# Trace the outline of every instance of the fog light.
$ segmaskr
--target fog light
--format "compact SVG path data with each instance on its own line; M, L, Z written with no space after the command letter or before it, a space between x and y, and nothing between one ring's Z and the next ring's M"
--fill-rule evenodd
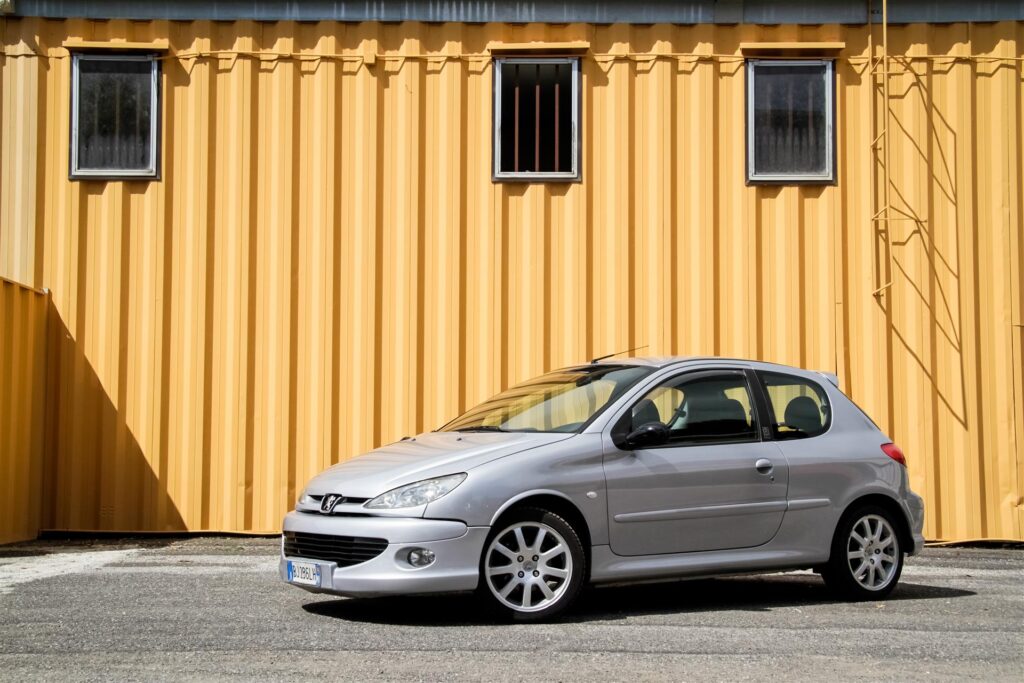
M414 548L408 552L407 561L411 566L419 568L428 566L435 561L435 555L433 551L421 548Z

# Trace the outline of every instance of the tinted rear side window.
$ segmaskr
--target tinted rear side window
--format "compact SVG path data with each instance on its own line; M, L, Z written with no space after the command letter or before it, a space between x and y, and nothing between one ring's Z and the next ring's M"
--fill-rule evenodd
M802 378L781 373L758 371L758 375L766 390L772 414L771 418L773 432L776 439L794 439L814 437L824 433L829 428L831 419L831 408L826 393L818 384Z

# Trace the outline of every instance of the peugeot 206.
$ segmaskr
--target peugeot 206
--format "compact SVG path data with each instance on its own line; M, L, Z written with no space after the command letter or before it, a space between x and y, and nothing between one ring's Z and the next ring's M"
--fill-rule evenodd
M651 358L595 362L552 372L502 392L435 431L398 441L337 465L314 477L284 520L280 572L283 580L308 591L352 597L473 591L508 619L525 621L551 618L571 606L584 585L811 568L840 595L853 600L880 600L896 587L906 557L922 549L923 500L910 490L903 452L839 389L836 376L761 362L711 358Z

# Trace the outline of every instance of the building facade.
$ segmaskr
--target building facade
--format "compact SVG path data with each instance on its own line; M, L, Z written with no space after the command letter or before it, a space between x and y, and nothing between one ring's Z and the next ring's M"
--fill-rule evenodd
M927 500L929 539L1024 539L1024 198L1024 9L1019 2L963 3L757 2L622 3L72 2L14 0L0 20L0 276L47 293L24 290L25 300L47 296L42 390L25 401L13 379L26 354L31 305L4 304L0 356L6 370L1 462L12 474L7 495L45 530L274 532L308 478L333 463L405 435L434 428L498 390L547 370L635 347L643 353L750 357L827 371L905 449L913 486Z

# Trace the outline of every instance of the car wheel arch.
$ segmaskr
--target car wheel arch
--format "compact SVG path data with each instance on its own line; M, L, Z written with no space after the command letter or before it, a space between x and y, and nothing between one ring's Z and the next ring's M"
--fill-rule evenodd
M880 507L888 512L893 518L899 538L900 543L904 549L913 549L914 543L910 523L906 512L895 498L884 493L870 493L861 496L849 502L837 520L833 532L833 540L844 522L850 514L862 507L872 505Z
M539 508L559 515L569 522L580 537L587 559L588 574L591 558L591 532L585 517L577 505L567 496L559 491L549 490L537 490L522 493L507 501L498 509L492 518L491 523L492 528L499 526L503 519L512 515L518 510L524 508Z

